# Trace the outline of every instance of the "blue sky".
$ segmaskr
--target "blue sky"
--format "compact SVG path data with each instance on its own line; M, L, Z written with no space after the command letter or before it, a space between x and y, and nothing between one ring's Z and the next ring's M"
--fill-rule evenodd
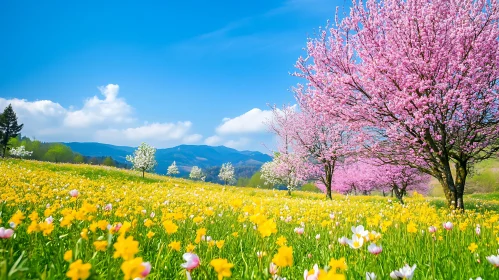
M349 1L307 0L282 1L3 1L0 8L0 64L0 107L12 103L21 121L25 123L24 134L46 141L96 141L121 145L138 145L142 140L159 147L168 147L182 143L193 144L227 145L235 148L267 151L262 142L272 147L272 137L266 133L261 121L269 116L267 104L293 103L294 99L289 89L299 81L288 74L294 71L294 64L303 51L308 37L328 20L334 18L336 6L347 7Z

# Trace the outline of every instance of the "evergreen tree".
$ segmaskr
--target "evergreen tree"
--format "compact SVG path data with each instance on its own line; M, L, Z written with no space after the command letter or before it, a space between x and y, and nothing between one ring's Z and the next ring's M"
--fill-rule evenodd
M10 103L4 111L0 116L0 145L2 149L2 157L5 157L7 150L9 146L9 140L18 136L23 127L23 124L17 124L17 117Z

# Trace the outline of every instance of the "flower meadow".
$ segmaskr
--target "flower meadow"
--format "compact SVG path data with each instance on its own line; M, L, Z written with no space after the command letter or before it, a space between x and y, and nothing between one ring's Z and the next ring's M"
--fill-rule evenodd
M290 197L287 192L223 186L149 174L144 178L134 172L93 166L56 164L4 159L0 165L0 279L367 279L481 279L499 279L499 213L487 210L467 210L463 213L435 207L429 199L415 193L402 205L388 197L333 195L332 202L320 194L296 192Z

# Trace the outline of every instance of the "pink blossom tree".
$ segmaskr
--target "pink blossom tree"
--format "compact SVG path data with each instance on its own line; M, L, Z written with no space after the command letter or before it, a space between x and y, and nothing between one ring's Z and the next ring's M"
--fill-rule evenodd
M391 192L403 205L404 203L403 198L408 192L413 191L423 194L427 194L429 189L430 176L421 172L417 169L406 166L386 164L382 165L373 165L372 170L373 171L372 175L376 183L375 188L383 192Z
M307 56L298 59L296 75L307 80L306 84L297 88L299 93L310 97L309 105L314 110L346 122L353 128L365 132L371 137L366 147L370 153L388 163L413 167L436 178L442 186L449 204L464 210L463 197L466 179L473 164L495 155L499 148L499 95L498 90L499 66L499 4L497 0L403 0L369 0L362 2L353 1L349 15L325 29L321 29L317 37L307 43Z
M362 159L354 160L350 159L350 161L338 167L333 178L333 190L342 193L347 194L351 193L356 194L368 194L375 190L385 193L393 193L399 201L403 204L403 197L410 191L416 191L425 195L428 191L429 187L430 176L408 166L393 165L389 164L384 164L375 159ZM323 183L321 183L317 186L324 191Z
M309 98L297 96L297 100L300 106L301 111L297 112L291 107L287 107L282 110L273 107L273 119L270 124L271 131L275 133L283 144L279 146L279 153L286 158L290 158L289 153L293 153L293 161L287 160L287 165L291 162L297 165L296 169L300 169L301 180L312 179L319 179L326 188L326 198L332 199L332 181L333 175L337 162L345 158L347 155L352 153L353 146L349 145L351 136L348 132L348 128L340 123L335 123L330 120L326 114L313 111L308 108L306 101Z

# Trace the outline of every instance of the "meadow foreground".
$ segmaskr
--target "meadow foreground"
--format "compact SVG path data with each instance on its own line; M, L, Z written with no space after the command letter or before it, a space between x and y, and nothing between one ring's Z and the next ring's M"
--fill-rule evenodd
M460 214L432 206L428 199L416 194L403 206L387 197L333 195L333 201L327 201L319 194L296 192L290 197L286 192L222 186L155 175L150 175L143 179L136 173L114 169L81 165L62 165L29 161L1 160L0 168L0 279L188 279L272 279L365 279L374 273L378 279L469 279L499 279L499 236L499 213L481 208Z

